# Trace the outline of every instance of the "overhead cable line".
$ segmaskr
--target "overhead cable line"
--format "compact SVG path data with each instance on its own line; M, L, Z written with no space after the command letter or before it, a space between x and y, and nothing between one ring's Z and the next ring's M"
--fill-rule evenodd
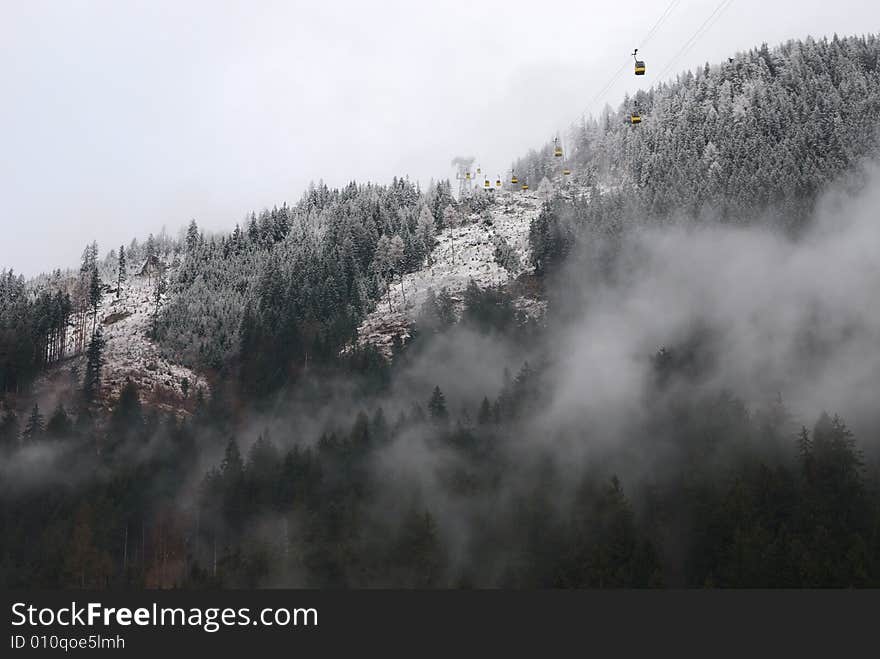
M599 90L591 100L588 106L581 114L583 115L588 114L590 109L606 94L617 80L622 72L630 65L631 60L630 61L629 56L613 74L603 87ZM668 19L677 5L679 4L680 0L671 0L657 20L644 37L639 43L639 47L642 47L649 42L658 32L663 23Z
M659 76L661 79L673 68L684 55L686 55L697 42L715 23L733 2L733 0L721 0L712 12L668 63Z
M654 36L661 25L671 13L671 12L680 1L681 0L672 0L658 20L645 37L639 44L639 47L642 47L648 43Z

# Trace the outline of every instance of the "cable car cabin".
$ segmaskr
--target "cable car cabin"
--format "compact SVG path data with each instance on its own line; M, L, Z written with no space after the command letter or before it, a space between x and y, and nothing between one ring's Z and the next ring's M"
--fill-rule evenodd
M470 180L471 179L471 175L469 171L466 174L466 180Z
M496 187L500 188L502 186L502 182L500 178L499 177L496 181Z
M511 183L512 185L516 185L519 183L518 179L514 174L511 179Z
M484 188L490 189L489 188L491 187L488 179L487 178L484 182Z
M645 62L637 59L638 47L633 51L632 55L634 59L635 67L635 75L645 75Z
M529 188L528 184L527 183L523 183L521 187L522 192L523 191L527 191Z
M636 125L641 123L642 122L642 118L640 114L636 113L632 113L631 116L630 120L632 125Z
M564 168L562 172L564 176L567 176L571 174L571 170L567 168Z
M557 157L562 157L563 155L563 151L561 147L557 146L556 146L554 150L554 156Z
M481 169L479 166L476 171L476 172L478 175L481 174Z

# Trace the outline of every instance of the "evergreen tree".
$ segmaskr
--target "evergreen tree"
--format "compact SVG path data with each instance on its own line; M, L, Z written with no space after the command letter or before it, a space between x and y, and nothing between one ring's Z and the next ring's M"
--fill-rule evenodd
M430 259L430 255L435 243L435 221L433 216L427 205L421 207L418 218L417 235L420 254L426 256ZM421 266L420 262L417 266Z
M247 503L244 499L244 477L245 473L244 464L237 444L234 439L230 439L224 452L224 457L221 463L219 473L220 501L227 522L232 529L238 529L244 520L244 514L247 508Z
M119 397L113 409L110 422L111 432L119 438L129 434L133 430L139 429L144 421L142 408L137 387L131 379L127 378L120 392Z
M152 327L152 333L155 338L158 334L159 322L159 315L164 297L167 290L167 276L163 265L159 263L153 294L153 299L154 309Z
M426 294L426 298L421 307L418 318L418 325L420 330L435 333L441 326L437 297L433 288L429 288Z
M194 218L192 219L188 226L186 237L186 251L188 255L193 255L199 244L200 239L198 226Z
M443 212L443 216L442 227L446 229L455 229L460 223L460 215L452 205L447 205ZM452 259L452 263L455 264L455 253L454 234L450 232L450 246Z
M12 410L8 410L0 420L0 451L13 448L18 445L19 437L19 424L17 415Z
M145 259L148 263L158 258L158 248L156 240L153 234L150 233L147 240L145 247Z
M455 307L455 301L449 291L444 287L436 298L436 305L437 315L441 327L449 327L455 324L457 319Z
M244 470L244 464L237 444L235 440L230 438L225 449L223 459L220 466L220 475L230 482L237 482L242 477Z
M364 452L371 446L370 427L369 420L365 412L362 411L358 413L349 436L352 447L356 452Z
M392 556L394 570L399 573L397 580L401 586L409 588L428 588L440 586L445 563L442 546L438 537L436 524L432 515L426 511L422 514L412 511L404 518Z
M102 370L104 363L104 357L103 353L105 345L102 331L99 326L90 340L86 354L86 366L83 383L83 394L86 405L92 404L100 394L102 378Z
M797 443L798 453L801 460L802 467L805 478L812 479L813 471L813 444L806 427L802 427L798 435Z
M89 305L92 311L93 321L92 331L94 332L96 327L98 310L101 301L102 295L101 283L97 265L98 264L94 263L91 270L89 288Z
M249 220L247 232L249 242L253 245L256 245L259 241L260 234L259 229L255 215L252 212Z
M37 404L34 404L31 412L24 426L22 434L22 440L26 442L31 442L42 438L44 430L44 420Z
M117 266L117 286L116 295L117 299L120 297L123 284L127 278L126 263L126 255L124 245L120 245Z
M73 425L63 405L60 402L50 417L46 426L46 432L47 436L53 439L63 439L67 437L72 433Z
M445 209L454 203L450 181L448 180L438 182L433 188L429 189L428 198L428 204L433 215L437 229L444 229L444 215Z
M440 386L435 386L427 406L431 419L438 423L445 423L448 419L448 410L447 410L445 398L439 387Z

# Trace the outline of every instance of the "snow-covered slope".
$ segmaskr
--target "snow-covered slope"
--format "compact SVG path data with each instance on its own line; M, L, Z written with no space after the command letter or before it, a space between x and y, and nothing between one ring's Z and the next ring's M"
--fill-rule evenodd
M160 356L158 346L148 337L154 308L153 293L155 289L154 278L135 274L123 286L122 293L118 300L113 292L106 295L99 312L99 320L102 324L106 343L103 375L105 395L113 399L124 384L127 378L131 378L138 387L143 400L158 407L179 411L187 406L188 399L193 399L199 389L208 394L208 384L204 377L183 366L171 362Z
M430 288L438 293L444 288L455 297L457 293L463 291L471 278L482 288L500 286L530 269L528 234L531 221L539 214L543 199L534 191L502 191L496 193L494 202L483 216L476 213L464 218L458 226L446 228L436 235L436 244L427 265L421 270L403 275L402 279L397 279L358 328L358 339L361 344L372 344L389 355L395 336L405 341L409 336L409 325L417 316ZM494 256L499 241L507 244L515 255L516 265L507 269L499 264ZM522 306L536 307L525 302Z
M106 343L103 355L101 402L106 409L112 407L127 379L131 379L138 388L142 403L157 409L181 414L191 409L200 389L206 397L209 393L209 385L206 379L188 368L171 362L161 356L158 347L149 337L151 321L154 310L155 276L130 272L117 299L115 287L105 285L95 324L101 326ZM49 369L36 384L38 393L45 395L70 382L71 369L75 370L77 382L71 383L78 387L85 368L85 356L80 354ZM87 330L91 330L92 322L89 318ZM69 351L74 352L71 344Z

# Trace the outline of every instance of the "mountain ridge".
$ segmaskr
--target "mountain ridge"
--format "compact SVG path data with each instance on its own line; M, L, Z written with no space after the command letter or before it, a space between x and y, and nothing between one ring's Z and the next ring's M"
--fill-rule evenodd
M169 290L161 296L150 353L169 364L178 364L198 381L204 378L193 373L229 373L242 368L243 326L283 360L331 359L342 350L378 348L387 359L395 342L406 338L428 291L459 294L473 277L478 286L493 287L523 272L543 273L570 250L579 232L617 232L676 212L698 218L708 212L720 222L753 217L757 206L784 225L798 224L823 188L876 150L876 134L855 118L875 117L880 109L879 45L876 35L844 38L793 40L771 50L765 45L738 54L726 63L703 67L642 91L595 120L585 120L570 131L565 159L554 158L550 144L517 161L513 170L534 183L532 191L519 191L507 181L497 193L474 186L463 199L454 199L449 181L434 183L424 192L405 179L396 179L388 186L350 184L337 190L314 184L298 203L254 214L230 233L205 237L199 232L177 240L164 236L150 246L131 244L128 253L143 260L152 249L171 265ZM278 368L273 357L270 364L254 367L272 373L264 385L274 389L296 372ZM112 285L115 250L100 263L100 280ZM453 268L455 239L478 248ZM34 290L58 290L58 274L34 279ZM635 104L646 119L640 126L625 126L623 119ZM518 262L518 273L495 262L499 249ZM296 300L280 315L266 311L281 298ZM518 297L519 302L540 314L542 302ZM395 291L406 311L393 310ZM563 161L573 174L562 176ZM802 157L822 147L822 155ZM512 207L515 223L506 222Z

